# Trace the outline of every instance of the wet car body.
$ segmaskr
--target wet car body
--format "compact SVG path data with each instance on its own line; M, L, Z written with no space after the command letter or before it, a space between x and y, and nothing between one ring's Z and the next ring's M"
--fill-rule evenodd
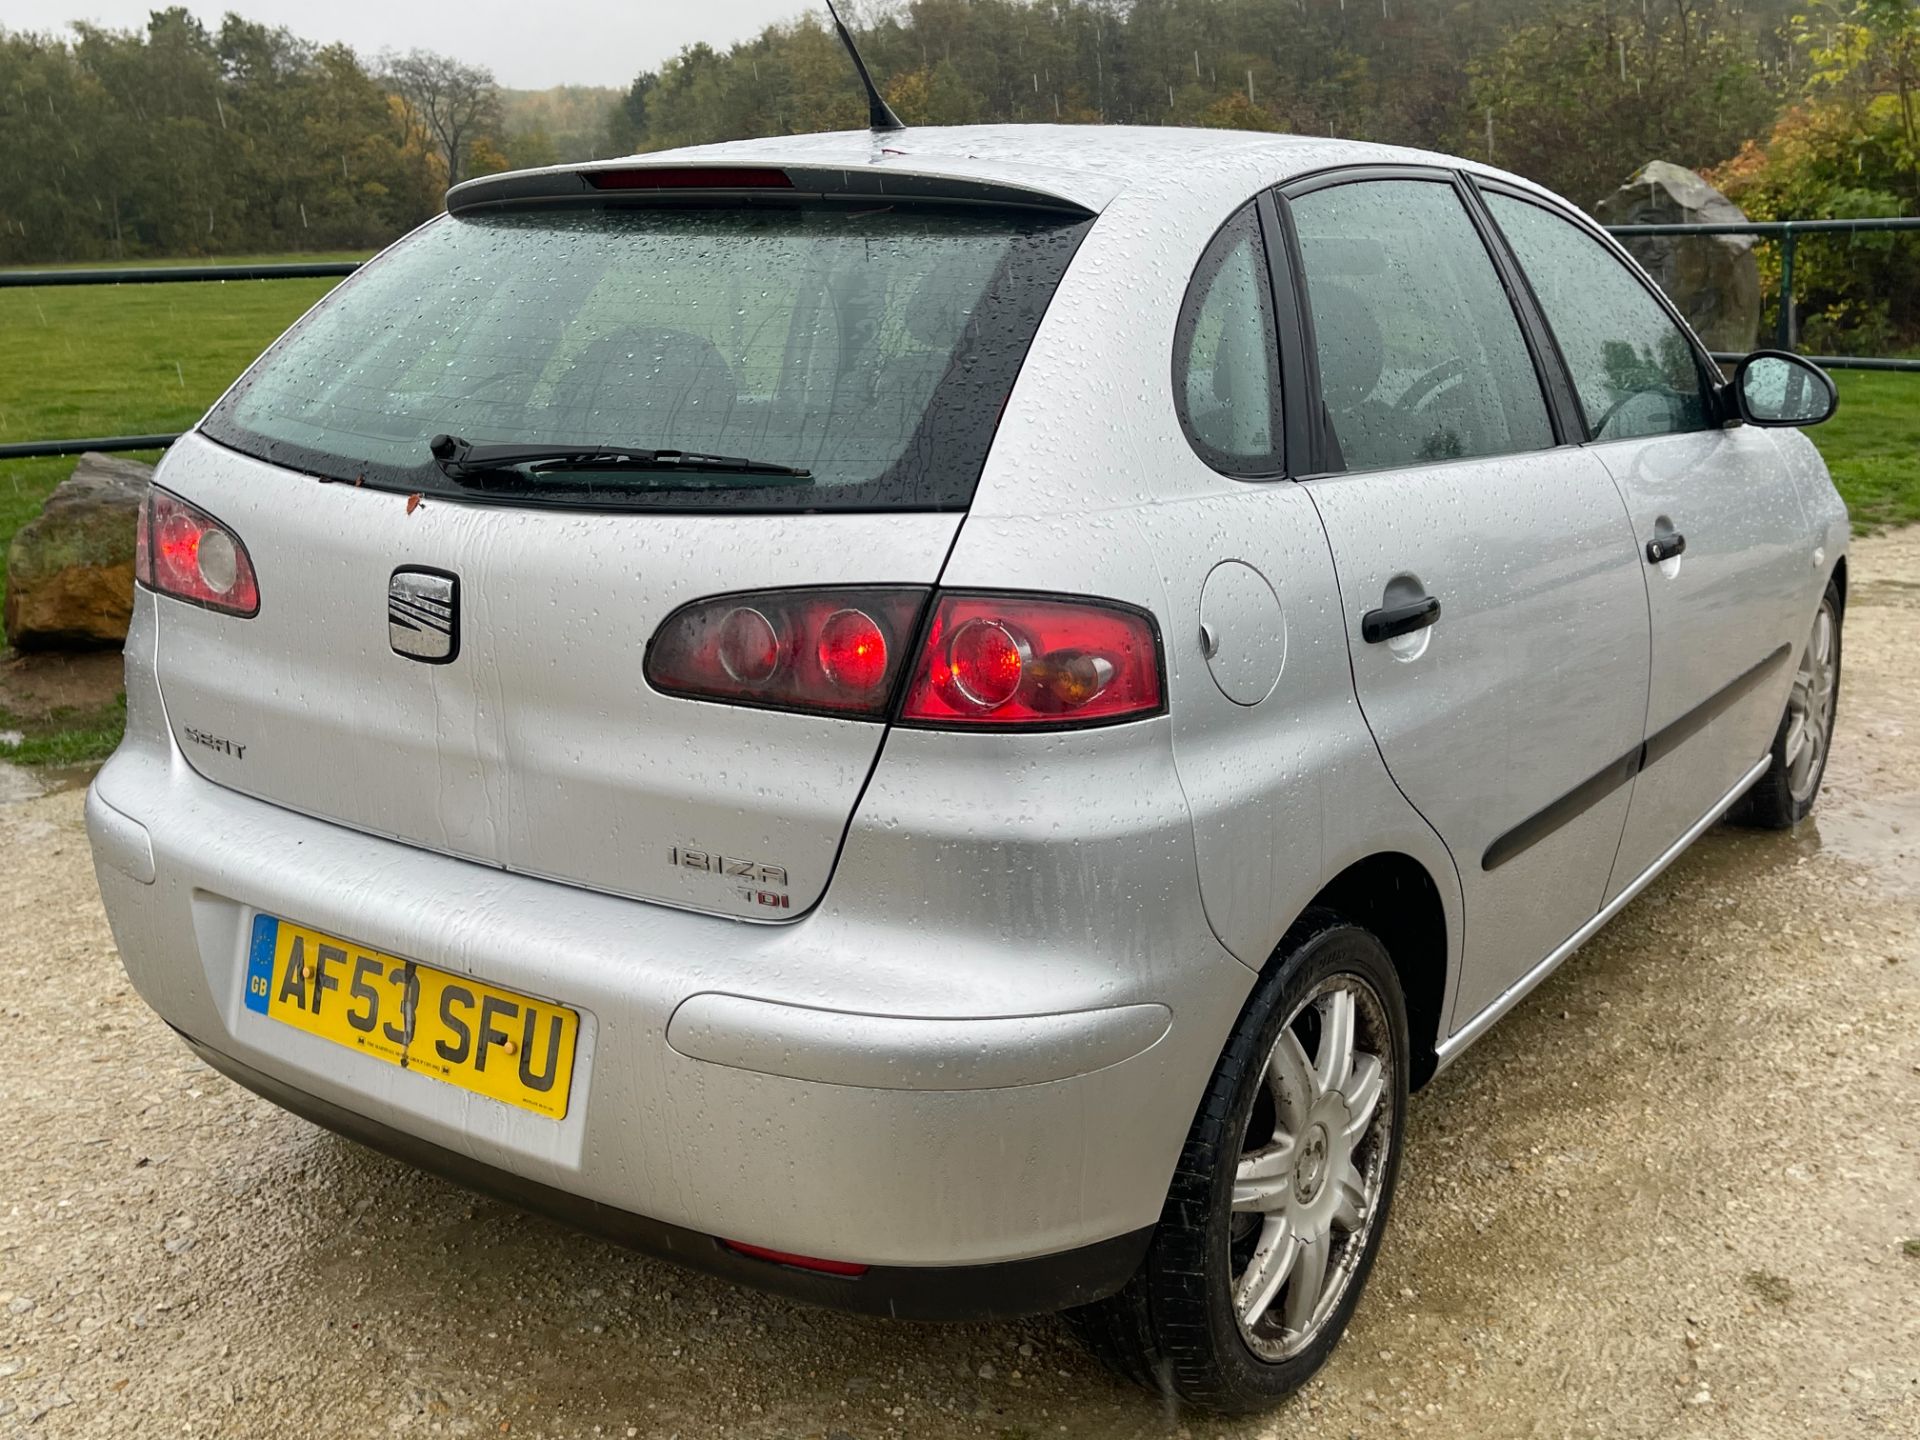
M1329 907L1381 938L1400 978L1416 1088L1517 1001L1762 775L1822 593L1845 576L1846 514L1806 440L1720 415L1617 437L1593 433L1570 354L1489 201L1533 206L1601 249L1602 236L1537 187L1462 160L1347 142L1167 131L978 127L753 141L467 183L441 219L336 290L317 318L438 232L512 216L686 201L1031 214L1072 237L1000 391L968 399L987 436L971 483L865 507L794 486L750 506L521 504L390 474L319 473L298 445L257 444L233 418L249 379L170 452L155 483L240 539L259 584L254 614L225 613L141 588L127 648L129 732L87 802L102 890L129 973L145 999L213 1065L297 1112L459 1178L742 1281L881 1314L957 1316L1050 1310L1112 1294L1141 1266L1201 1099L1260 976L1303 913ZM250 1001L262 916L346 940L404 994L417 966L576 1015L565 1105L543 1114L304 1032ZM1501 342L1538 385L1538 415L1468 413L1456 364L1404 407L1339 399L1353 355L1314 341L1343 304L1402 273L1392 246L1349 263L1315 199L1393 184L1485 246L1470 282L1511 308ZM945 596L1084 600L1152 633L1157 702L1098 723L948 724L900 708ZM888 643L908 658L874 714L740 704L651 682L647 666L675 616L720 596L907 594ZM453 579L458 644L422 663L393 629L397 573ZM1249 392L1217 330L1258 306L1267 379ZM1404 396L1429 378L1391 334L1367 380ZM1207 296L1250 277L1252 298L1209 319ZM1417 463L1386 458L1415 414Z

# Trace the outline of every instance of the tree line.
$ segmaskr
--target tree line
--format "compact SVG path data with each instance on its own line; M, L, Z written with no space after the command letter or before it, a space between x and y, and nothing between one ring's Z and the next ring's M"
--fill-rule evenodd
M494 78L483 69L425 52L383 56L371 65L345 46L316 44L230 14L212 31L181 7L153 12L145 32L122 32L76 23L71 38L0 31L0 263L369 248L383 244L435 213L450 182L515 163Z
M895 109L910 123L954 124L988 120L1202 125L1372 139L1489 157L1591 204L1651 157L1697 166L1723 160L1766 125L1803 65L1783 30L1791 0L1334 0L913 0L873 11L859 42ZM725 51L699 44L634 82L615 117L616 138L628 148L658 148L703 140L858 125L864 113L836 40L815 16L805 15Z
M872 0L843 6L889 102L912 124L1000 121L1196 125L1372 138L1490 159L1591 205L1651 158L1707 170L1759 214L1920 214L1920 0ZM448 183L484 171L758 135L862 126L866 111L843 50L807 0L795 0L796 15L728 48L694 44L604 102L590 90L545 92L532 125L514 126L488 72L433 54L365 58L229 15L211 32L181 8L154 12L144 33L75 25L69 38L0 32L0 262L376 246L433 213ZM1909 332L1920 317L1887 311L1885 290L1861 294L1849 324Z

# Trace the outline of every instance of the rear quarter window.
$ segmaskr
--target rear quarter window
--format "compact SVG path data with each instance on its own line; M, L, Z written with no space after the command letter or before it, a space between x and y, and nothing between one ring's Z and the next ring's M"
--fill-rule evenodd
M1211 240L1190 282L1176 328L1173 376L1177 412L1190 445L1210 466L1226 474L1249 477L1278 474L1280 422L1275 324L1265 248L1253 205L1239 211Z

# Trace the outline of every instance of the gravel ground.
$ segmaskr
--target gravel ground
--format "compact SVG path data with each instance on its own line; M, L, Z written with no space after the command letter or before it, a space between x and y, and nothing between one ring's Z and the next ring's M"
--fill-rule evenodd
M17 774L0 783L0 1056L0 1436L270 1436L481 1435L763 1437L1421 1435L1920 1436L1920 708L1920 529L1857 545L1839 737L1818 815L1790 836L1713 831L1615 923L1415 1102L1399 1203L1378 1269L1349 1336L1321 1377L1278 1415L1247 1423L1180 1415L1110 1379L1053 1322L936 1328L844 1318L733 1290L482 1201L312 1129L231 1085L192 1059L134 996L119 969L91 876L77 790L35 798Z

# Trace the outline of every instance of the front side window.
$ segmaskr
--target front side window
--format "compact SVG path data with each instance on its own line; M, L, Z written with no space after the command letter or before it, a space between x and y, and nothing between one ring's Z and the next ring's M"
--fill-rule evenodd
M1206 462L1230 475L1276 474L1279 429L1274 320L1264 247L1252 206L1243 210L1214 237L1197 268L1184 303L1176 333L1174 379L1177 407L1190 443Z
M1337 185L1292 200L1291 207L1299 237L1325 404L1335 450L1332 468L1361 471L1542 449L1554 443L1546 402L1518 320L1478 232L1451 185L1437 180L1381 180Z
M1543 207L1491 191L1484 198L1528 278L1569 370L1592 439L1607 440L1703 430L1712 424L1702 370L1694 347L1677 323L1640 280L1593 236Z
M799 203L510 211L442 218L339 288L269 352L206 421L208 435L245 453L308 473L389 488L472 495L508 503L679 508L962 508L969 502L1004 404L1045 307L1090 221L1016 213ZM748 459L807 473L776 476L706 464L695 473L556 467L463 487L433 463L428 442L441 433L481 445L658 449Z

